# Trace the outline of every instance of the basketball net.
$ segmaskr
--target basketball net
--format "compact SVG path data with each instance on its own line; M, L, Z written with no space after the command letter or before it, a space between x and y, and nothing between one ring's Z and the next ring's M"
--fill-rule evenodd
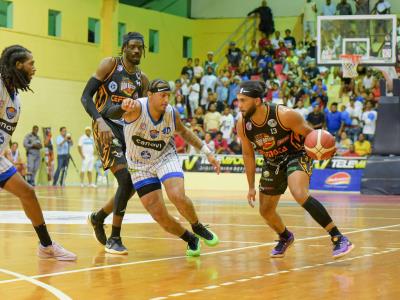
M357 76L358 75L357 71L357 67L361 59L362 55L352 54L342 54L340 56L342 60L343 77L346 78L353 78Z

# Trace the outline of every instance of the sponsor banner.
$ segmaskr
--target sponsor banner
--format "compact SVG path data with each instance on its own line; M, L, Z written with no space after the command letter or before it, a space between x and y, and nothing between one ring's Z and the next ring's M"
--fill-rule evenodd
M317 161L319 160L314 160L314 170L317 169L365 169L367 159L364 157L348 158L350 157L334 157L332 158L333 159Z
M314 169L312 176L311 175L310 189L318 190L341 191L352 191L359 192L363 170L358 169L354 170L334 169L326 169L322 170Z

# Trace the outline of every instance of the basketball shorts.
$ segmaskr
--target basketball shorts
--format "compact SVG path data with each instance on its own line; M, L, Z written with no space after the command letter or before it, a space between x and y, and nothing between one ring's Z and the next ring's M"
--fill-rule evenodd
M3 188L7 181L16 173L17 173L17 169L15 167L8 159L3 156L0 156L0 188Z
M101 159L104 170L106 170L114 166L122 164L126 166L127 162L125 156L126 149L123 131L123 127L108 120L105 120L107 124L111 129L113 133L114 137L110 143L106 144L101 141L97 122L95 121L92 122L94 140Z
M175 177L184 178L183 170L182 169L181 164L177 155L175 152L168 152L167 154L163 155L153 162L145 163L128 161L128 169L131 175L132 180L134 187L137 191L147 185L163 183L167 179Z
M259 191L264 194L269 195L279 195L283 194L286 190L288 183L288 178L293 172L298 171L302 171L306 173L311 178L313 164L312 160L305 152L301 152L297 154L291 155L284 161L279 162L279 160L275 163L269 162L265 160L263 165L261 177L259 185Z
M93 155L89 156L84 156L86 157L82 160L82 164L81 171L84 172L92 172L94 167L94 161L95 159Z

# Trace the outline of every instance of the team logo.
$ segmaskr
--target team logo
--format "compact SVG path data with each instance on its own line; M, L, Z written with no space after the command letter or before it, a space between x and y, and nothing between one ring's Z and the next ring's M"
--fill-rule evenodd
M1 132L0 135L0 145L4 144L5 140L5 138L3 134Z
M136 89L135 85L133 83L130 79L125 77L126 78L123 78L121 82L120 87L121 92L125 94L126 95L131 97L134 93Z
M262 133L255 136L255 140L256 144L260 147L265 151L271 149L274 145L275 147L275 138L266 134Z
M118 65L117 70L119 72L123 71L123 66L122 65Z
M349 173L345 172L337 172L328 177L325 181L325 184L330 185L346 185L350 184L351 180L351 176Z
M169 127L165 127L162 129L162 133L165 135L167 135L171 133L171 128Z
M268 121L268 125L271 127L276 127L277 125L277 121L275 119L271 119Z
M116 82L115 81L111 81L108 86L109 90L113 93L114 92L118 89L118 86Z
M264 176L262 177L269 177L270 176L270 172L268 171L264 171L262 175Z
M17 112L17 110L13 107L7 107L6 110L6 112L8 119L12 119L16 116Z
M159 131L157 130L150 130L150 136L152 139L156 139L159 135Z
M140 154L143 159L150 159L151 157L151 155L149 151L145 150L140 153Z
M142 122L140 125L139 129L143 131L146 130L147 126L146 123Z
M252 130L252 126L251 122L247 122L246 125L246 129L248 130Z

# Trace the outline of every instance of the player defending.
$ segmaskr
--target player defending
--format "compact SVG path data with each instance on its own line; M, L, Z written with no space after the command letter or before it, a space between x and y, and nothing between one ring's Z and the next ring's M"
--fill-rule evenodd
M316 222L328 232L333 243L333 258L339 258L350 252L355 247L337 228L323 205L309 194L309 182L312 171L312 161L307 155L304 149L304 138L313 130L306 122L300 114L281 105L263 104L265 86L263 82L255 81L247 81L242 83L238 94L239 106L242 115L237 124L237 131L242 143L243 156L249 188L247 199L252 208L255 204L255 150L264 156L264 164L259 186L260 213L270 227L279 234L279 241L271 253L271 257L284 257L286 250L294 241L294 235L285 226L276 210L279 199L288 186L294 198L312 217Z
M216 246L219 242L217 235L200 223L192 202L185 194L184 187L184 175L176 151L174 141L174 131L178 132L188 143L206 155L209 162L214 166L218 174L221 167L207 146L202 144L199 138L183 125L178 113L169 104L170 88L167 82L163 80L153 80L150 85L147 98L141 98L136 100L124 99L122 108L127 111L123 116L125 121L124 134L127 147L126 155L133 184L144 206L154 219L168 232L179 237L188 243L186 256L200 256L200 238L209 246ZM186 229L173 217L168 213L162 196L161 183L163 184L169 199L177 208L180 213L191 225L194 234Z
M110 169L118 181L118 186L115 196L107 202L105 206L96 213L92 213L87 219L92 226L97 240L105 246L105 252L123 254L127 253L120 237L121 226L128 200L132 197L135 191L127 167L125 156L125 143L123 135L123 122L120 114L110 111L110 107L120 107L122 100L126 98L136 99L146 94L148 86L148 79L138 66L144 50L144 40L142 34L135 32L130 32L123 36L122 56L104 58L98 69L88 82L82 96L82 103L86 110L93 120L93 135L100 155L104 170ZM111 237L107 240L103 225L105 218L114 211ZM95 103L92 98L96 92Z
M0 135L1 139L0 152L4 152L6 146L9 142L18 122L20 114L20 101L18 92L30 90L29 84L36 71L33 57L30 51L19 45L13 45L4 49L0 58L0 97L1 101L0 108ZM19 198L22 204L26 215L31 221L40 241L38 252L39 258L54 258L58 260L69 261L76 260L76 255L70 252L51 240L44 220L41 208L34 191L33 187L24 180L10 161L5 158L4 155L0 155L0 187L13 194Z

